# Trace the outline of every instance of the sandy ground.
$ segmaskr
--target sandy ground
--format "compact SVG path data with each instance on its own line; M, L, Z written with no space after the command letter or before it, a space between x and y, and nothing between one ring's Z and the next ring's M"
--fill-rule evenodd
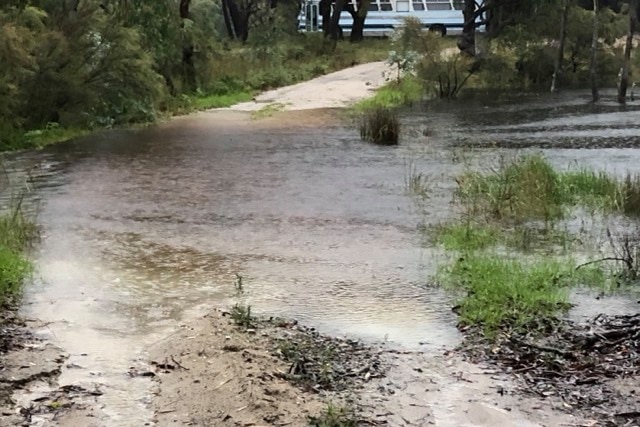
M318 414L324 405L319 395L302 392L283 378L290 368L273 354L277 344L272 338L273 328L265 329L261 328L249 333L233 324L221 311L214 311L203 318L182 327L171 337L150 349L149 356L159 382L158 396L153 402L158 426L179 425L218 426L304 426L308 416Z
M384 62L375 62L360 65L323 76L318 77L309 81L286 87L265 92L255 97L252 102L243 103L230 107L231 110L240 111L257 111L269 106L274 109L284 111L335 108L344 107L366 98L372 96L374 91L386 83L386 79L391 71L390 66Z

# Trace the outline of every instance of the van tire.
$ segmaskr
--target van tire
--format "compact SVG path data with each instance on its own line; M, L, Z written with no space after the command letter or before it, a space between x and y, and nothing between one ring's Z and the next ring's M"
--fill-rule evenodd
M436 33L443 37L446 36L447 31L445 26L441 24L434 24L429 27L429 31L435 33Z

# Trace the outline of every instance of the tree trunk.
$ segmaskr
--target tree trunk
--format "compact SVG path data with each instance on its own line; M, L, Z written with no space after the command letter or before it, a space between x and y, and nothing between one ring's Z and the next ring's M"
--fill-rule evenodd
M222 0L222 6L225 23L227 27L227 31L231 39L238 39L244 42L248 37L248 26L250 14L250 5L243 5L243 7L238 6L237 0Z
M465 5L463 11L464 24L463 25L462 33L458 40L457 45L460 51L474 57L476 53L475 39L476 15L476 0L465 0Z
M625 45L623 66L620 75L620 79L618 89L618 103L626 103L626 95L629 84L629 80L631 56L633 41L633 37L637 23L637 18L638 0L630 0L629 9L629 28Z
M319 13L322 17L322 30L325 37L329 36L330 31L331 17L331 0L320 0L319 5Z
M599 98L599 94L597 82L598 78L597 73L597 60L598 38L598 0L593 0L593 9L594 13L593 24L593 31L591 49L590 74L590 78L592 97L593 103L598 102Z
M351 42L358 42L363 40L363 35L364 25L367 15L369 5L372 0L359 0L357 3L357 12L353 6L351 2L347 4L346 8L352 16L353 21L353 25L351 30L350 39Z
M342 32L339 23L341 13L345 6L347 2L346 0L336 0L333 12L331 16L329 32L329 37L333 40L337 41Z
M562 71L567 33L567 24L570 0L564 0L560 25L560 36L558 50L556 60L554 66L554 71L551 86L551 92L558 92L558 86Z
M222 9L225 25L228 35L230 39L235 40L237 37L233 23L230 10L229 0L221 0Z
M189 39L186 36L183 41L182 56L182 63L184 83L189 91L195 90L197 86L195 66L193 58L194 56L194 49L193 45ZM190 0L180 0L180 17L183 21L182 26L184 30L184 20L190 19Z

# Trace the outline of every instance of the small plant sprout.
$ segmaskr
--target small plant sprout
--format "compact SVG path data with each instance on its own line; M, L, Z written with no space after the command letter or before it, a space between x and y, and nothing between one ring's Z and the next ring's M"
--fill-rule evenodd
M237 295L245 293L244 292L243 277L237 273L235 273L236 279L234 283L235 289Z

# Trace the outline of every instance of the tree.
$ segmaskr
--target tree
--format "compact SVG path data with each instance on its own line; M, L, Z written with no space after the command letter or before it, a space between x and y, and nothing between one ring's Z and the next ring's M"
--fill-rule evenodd
M346 5L349 0L336 0L334 5L333 12L331 15L329 29L329 38L332 40L337 41L340 36L342 32L339 24L340 16Z
M194 62L194 47L192 42L187 35L183 36L182 58L183 78L188 90L193 92L197 87L196 74ZM187 22L190 19L190 0L180 0L179 10L182 21L181 26L184 35Z
M591 48L590 71L589 70L590 77L590 81L592 96L592 100L595 104L599 99L599 94L597 80L597 60L598 38L598 0L593 0L593 10L594 14L593 21L593 31Z
M358 42L363 40L363 34L365 21L367 16L368 8L372 0L357 0L356 6L350 2L346 4L345 10L349 12L352 18L353 23L350 35L350 42Z
M629 80L631 61L631 55L633 44L633 37L636 30L638 18L638 8L639 0L630 0L629 5L629 24L625 46L623 65L620 74L618 89L618 96L617 98L619 103L625 103L627 91L629 84Z
M558 88L559 79L562 73L565 46L567 35L567 22L570 4L570 0L564 0L561 17L560 28L560 36L556 60L554 66L554 72L552 77L551 92L556 92Z
M458 40L457 44L460 51L474 57L476 53L475 37L476 23L478 16L476 12L477 5L475 0L464 0L463 18L464 20L462 34Z

